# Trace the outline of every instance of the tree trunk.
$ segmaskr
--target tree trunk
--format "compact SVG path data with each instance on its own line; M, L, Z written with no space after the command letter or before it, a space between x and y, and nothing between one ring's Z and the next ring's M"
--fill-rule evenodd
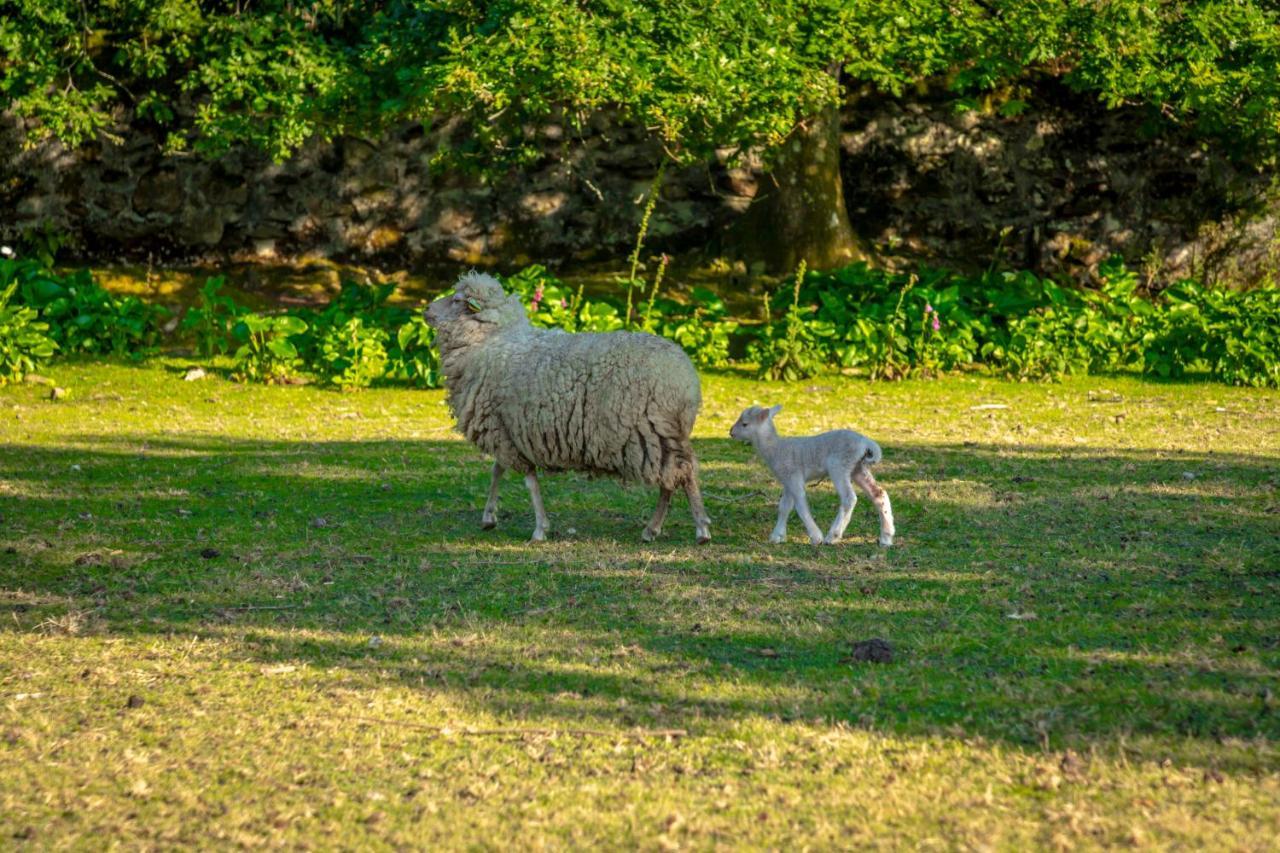
M796 129L777 155L771 172L764 177L761 188L746 215L730 230L729 248L745 258L763 261L772 273L790 272L803 258L811 269L825 269L844 265L863 256L850 223L844 199L840 166L840 111L834 107Z

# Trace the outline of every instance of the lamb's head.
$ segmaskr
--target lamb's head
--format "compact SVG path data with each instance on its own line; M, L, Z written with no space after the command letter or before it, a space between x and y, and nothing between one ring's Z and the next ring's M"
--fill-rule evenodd
M497 279L488 274L473 271L460 276L452 294L433 301L425 311L424 320L436 330L442 348L453 350L482 343L494 334L510 328L529 325L527 315L518 295L506 293Z
M742 412L739 418L730 429L730 435L737 440L751 442L763 431L771 430L773 417L781 410L781 404L768 408L753 406L749 407Z

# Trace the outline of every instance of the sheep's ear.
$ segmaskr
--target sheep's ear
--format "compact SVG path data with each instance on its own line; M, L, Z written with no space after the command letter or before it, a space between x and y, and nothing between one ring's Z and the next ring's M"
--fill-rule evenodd
M769 417L775 416L776 414L780 412L782 408L781 404L778 404L766 410Z

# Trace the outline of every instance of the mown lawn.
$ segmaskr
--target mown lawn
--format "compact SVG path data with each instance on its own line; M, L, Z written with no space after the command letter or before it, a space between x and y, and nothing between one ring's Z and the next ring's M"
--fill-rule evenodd
M638 537L654 497L645 489L566 475L544 481L554 538L534 547L528 499L518 478L508 477L498 530L479 529L488 465L452 433L441 393L382 388L358 394L180 379L185 362L159 360L143 366L62 366L53 374L71 396L53 403L42 385L0 388L0 848L284 845L311 848L634 846L652 848L1148 846L1271 847L1280 819L1280 393L1111 378L1025 386L972 378L881 385L836 377L789 387L709 374L697 441L716 541L697 548L683 500L675 504L662 540L648 547ZM853 425L885 446L879 477L895 503L899 543L882 552L870 503L860 501L844 544L815 550L793 518L789 544L768 546L776 488L747 448L727 440L730 421L749 402L784 402L783 432ZM875 636L894 646L889 664L851 662L851 644ZM829 523L835 496L827 485L810 491L820 526Z

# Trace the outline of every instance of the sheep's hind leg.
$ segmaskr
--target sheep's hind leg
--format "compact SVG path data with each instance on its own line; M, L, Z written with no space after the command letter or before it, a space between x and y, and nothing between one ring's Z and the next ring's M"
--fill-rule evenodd
M531 540L535 542L544 542L550 525L544 508L536 472L525 475L525 482L530 494L535 516L535 528L532 535Z
M673 490L665 487L660 487L658 501L652 516L642 533L642 539L647 542L655 540L661 533L663 524L670 505Z
M492 468L490 488L482 517L482 529L493 529L496 525L496 514L500 481L505 469L501 464L495 461Z
M827 544L833 544L840 541L851 518L856 501L856 494L851 483L847 471L839 469L833 469L828 472L839 498L840 504L835 518L823 542Z
M696 475L690 477L684 486L695 525L696 533L696 540L698 544L704 544L709 542L711 538L709 527L710 521L705 509Z
M884 489L877 483L869 470L861 466L854 471L852 479L867 495L876 507L880 518L880 524L879 545L886 547L891 546L896 533L890 500Z

